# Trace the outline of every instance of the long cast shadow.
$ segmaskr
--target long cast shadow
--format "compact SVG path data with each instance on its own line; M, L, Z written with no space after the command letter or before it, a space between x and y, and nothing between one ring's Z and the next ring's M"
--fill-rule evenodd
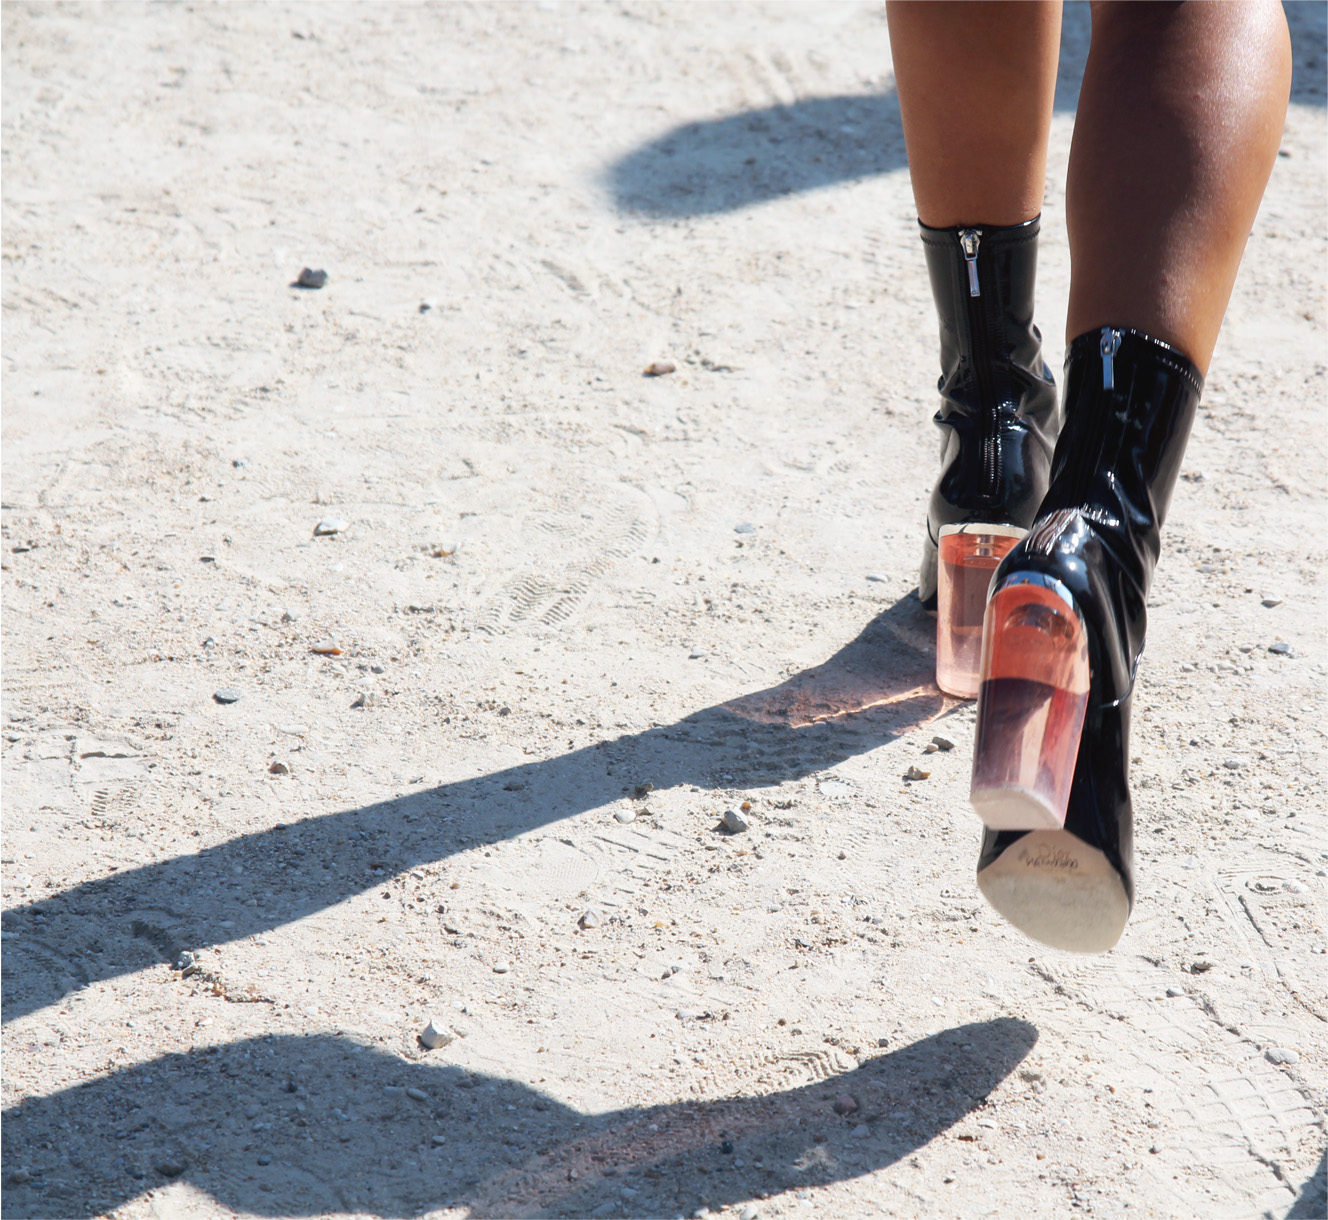
M760 787L799 778L881 745L951 706L933 683L932 623L911 593L883 612L830 660L773 688L694 713L683 720L438 788L247 834L196 853L106 876L4 912L4 1022L55 1002L74 989L176 958L180 951L242 939L320 911L383 883L391 875L603 806L648 781L658 790L683 785Z
M1034 1026L1007 1018L958 1026L877 1057L840 1076L765 1096L629 1108L601 1115L581 1114L521 1082L472 1074L455 1065L413 1062L333 1036L261 1038L159 1058L47 1097L25 1099L3 1113L3 1158L11 1183L4 1194L4 1214L36 1218L104 1215L166 1179L185 1180L234 1211L267 1216L298 1216L348 1211L399 1218L442 1206L467 1207L472 1217L656 1215L728 1206L771 1192L868 1175L910 1154L968 1115L1023 1061L1038 1040ZM833 1102L846 1094L858 1105L849 1118L835 1114Z

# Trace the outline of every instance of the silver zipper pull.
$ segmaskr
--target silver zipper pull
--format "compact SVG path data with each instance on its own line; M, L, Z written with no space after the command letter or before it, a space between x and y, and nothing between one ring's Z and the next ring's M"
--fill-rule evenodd
M1108 390L1114 389L1114 357L1119 349L1121 340L1121 332L1116 329L1104 328L1100 339L1100 351L1102 359L1103 389Z
M980 229L962 229L958 233L967 267L970 297L980 297L980 292L977 265L977 259L981 233Z

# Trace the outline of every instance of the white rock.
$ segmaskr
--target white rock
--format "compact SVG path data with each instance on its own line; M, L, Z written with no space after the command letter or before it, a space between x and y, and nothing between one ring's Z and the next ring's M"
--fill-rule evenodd
M325 517L318 522L314 531L315 536L322 536L338 534L348 529L348 522L336 517Z
M1266 1059L1275 1064L1297 1064L1300 1059L1299 1053L1290 1048L1272 1047L1265 1052Z
M723 824L725 829L731 833L741 833L749 830L749 824L736 810L728 809L723 816Z
M759 1215L759 1210L755 1204L749 1204L745 1206L740 1214L740 1220L756 1220Z
M635 808L629 807L615 811L615 819L620 823L629 824L635 821L637 816L637 812Z
M428 1049L438 1049L446 1046L454 1040L454 1034L438 1019L431 1019L420 1035L420 1041Z
M440 1134L436 1134L431 1137L432 1146L436 1147L440 1147L446 1144L447 1140L447 1136Z
M504 974L510 971L511 967L510 963L506 961L495 962L492 968L494 973Z

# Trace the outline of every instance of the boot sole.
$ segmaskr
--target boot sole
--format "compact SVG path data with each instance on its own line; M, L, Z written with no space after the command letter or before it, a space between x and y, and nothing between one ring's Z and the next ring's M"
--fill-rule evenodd
M1120 875L1102 852L1065 830L1036 830L1021 837L977 875L978 888L994 910L1030 938L1052 948L1082 953L1101 953L1113 948L1121 937L1130 912L1130 902Z

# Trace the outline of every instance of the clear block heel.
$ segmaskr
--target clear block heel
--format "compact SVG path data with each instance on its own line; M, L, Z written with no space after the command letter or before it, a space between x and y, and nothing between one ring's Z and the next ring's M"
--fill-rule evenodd
M969 700L978 696L984 614L991 577L998 563L1028 531L1014 526L981 523L944 526L940 532L937 581L937 685L947 693Z
M1069 591L1053 577L1018 572L1004 579L987 606L983 634L977 728L970 801L983 822L994 830L1060 829L1064 822L1087 705L1090 681L1086 631Z

